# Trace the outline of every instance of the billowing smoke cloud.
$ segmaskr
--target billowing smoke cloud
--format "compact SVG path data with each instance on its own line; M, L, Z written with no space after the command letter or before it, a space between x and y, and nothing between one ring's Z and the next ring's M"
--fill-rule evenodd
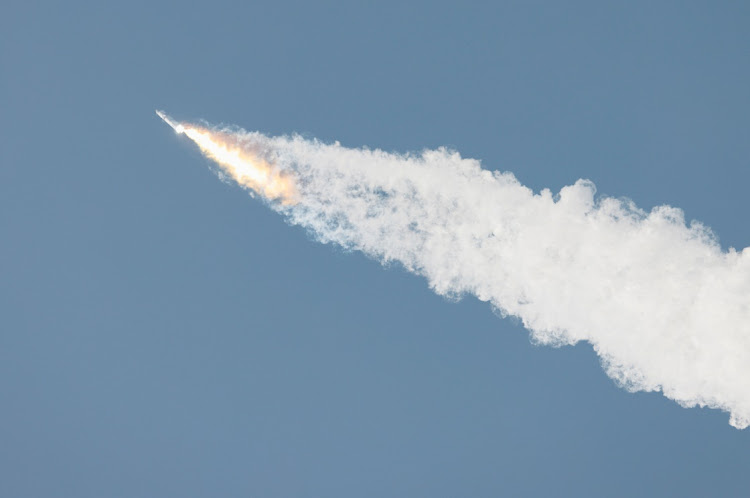
M293 224L303 226L319 241L362 252L384 263L399 262L409 271L425 277L436 293L454 298L469 294L489 303L504 315L518 316L537 344L560 345L590 341L608 375L629 391L660 391L684 407L706 406L727 411L734 428L750 426L750 249L723 251L708 228L694 221L687 226L681 210L663 205L645 213L628 200L595 197L594 184L583 179L555 194L546 189L537 194L520 184L512 174L483 170L478 162L445 149L402 155L367 149L352 149L297 137L272 137L235 130L212 130L264 163L294 183L294 200L267 201Z

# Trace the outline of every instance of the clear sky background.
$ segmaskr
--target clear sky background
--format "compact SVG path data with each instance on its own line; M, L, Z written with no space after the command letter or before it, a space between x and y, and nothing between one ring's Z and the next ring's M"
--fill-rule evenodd
M513 171L526 186L556 190L582 177L594 180L601 194L630 197L645 209L667 202L715 229L724 248L749 246L747 189L750 178L750 2L407 2L43 2L8 0L0 12L0 497L250 497L749 496L750 432L732 429L724 412L682 408L658 394L627 394L606 377L589 345L556 349L533 346L519 323L494 316L488 306L470 298L454 304L432 294L422 279L309 239L237 187L218 181L198 152L153 114L159 107L179 118L231 123L272 134L297 132L346 145L409 151L448 145L494 169Z

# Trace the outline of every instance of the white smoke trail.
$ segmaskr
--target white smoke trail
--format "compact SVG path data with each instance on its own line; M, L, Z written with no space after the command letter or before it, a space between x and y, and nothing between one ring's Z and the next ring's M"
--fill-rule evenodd
M591 342L609 376L629 391L660 391L683 406L705 406L729 411L731 425L740 429L750 425L750 249L722 251L709 229L694 221L687 227L681 210L663 205L645 213L629 201L596 197L593 184L583 179L553 195L548 189L536 194L519 183L512 174L483 170L477 160L460 158L459 154L442 148L417 155L399 155L376 150L352 149L297 137L267 137L261 134L228 129L215 130L290 176L295 184L296 202L268 201L292 223L306 228L320 241L360 251L384 263L399 262L409 271L425 277L435 293L455 297L470 294L489 302L503 314L519 317L535 342L552 345L573 344L581 340Z

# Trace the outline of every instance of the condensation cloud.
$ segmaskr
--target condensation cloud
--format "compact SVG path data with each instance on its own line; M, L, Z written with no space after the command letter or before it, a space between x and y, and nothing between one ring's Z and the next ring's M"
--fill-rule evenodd
M507 315L518 317L537 344L560 345L589 341L600 358L605 372L621 386L631 391L659 391L685 407L705 406L729 412L731 425L740 429L750 425L750 249L723 251L708 228L696 222L686 224L682 210L662 205L646 213L627 200L596 197L593 183L582 179L555 194L547 189L537 193L520 184L512 174L484 170L479 162L443 148L406 156L369 149L353 149L297 137L271 137L235 129L211 129L263 163L293 192L293 198L268 197L266 188L244 184L262 196L291 223L305 228L319 241L362 252L384 263L398 262L409 271L425 277L435 293L453 297L473 295Z

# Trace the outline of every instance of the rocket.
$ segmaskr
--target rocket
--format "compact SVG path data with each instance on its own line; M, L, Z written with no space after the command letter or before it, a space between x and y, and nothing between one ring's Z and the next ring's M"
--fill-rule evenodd
M155 110L155 113L163 120L168 124L178 133L183 133L184 127L180 124L171 119L171 118L162 111L158 110Z

